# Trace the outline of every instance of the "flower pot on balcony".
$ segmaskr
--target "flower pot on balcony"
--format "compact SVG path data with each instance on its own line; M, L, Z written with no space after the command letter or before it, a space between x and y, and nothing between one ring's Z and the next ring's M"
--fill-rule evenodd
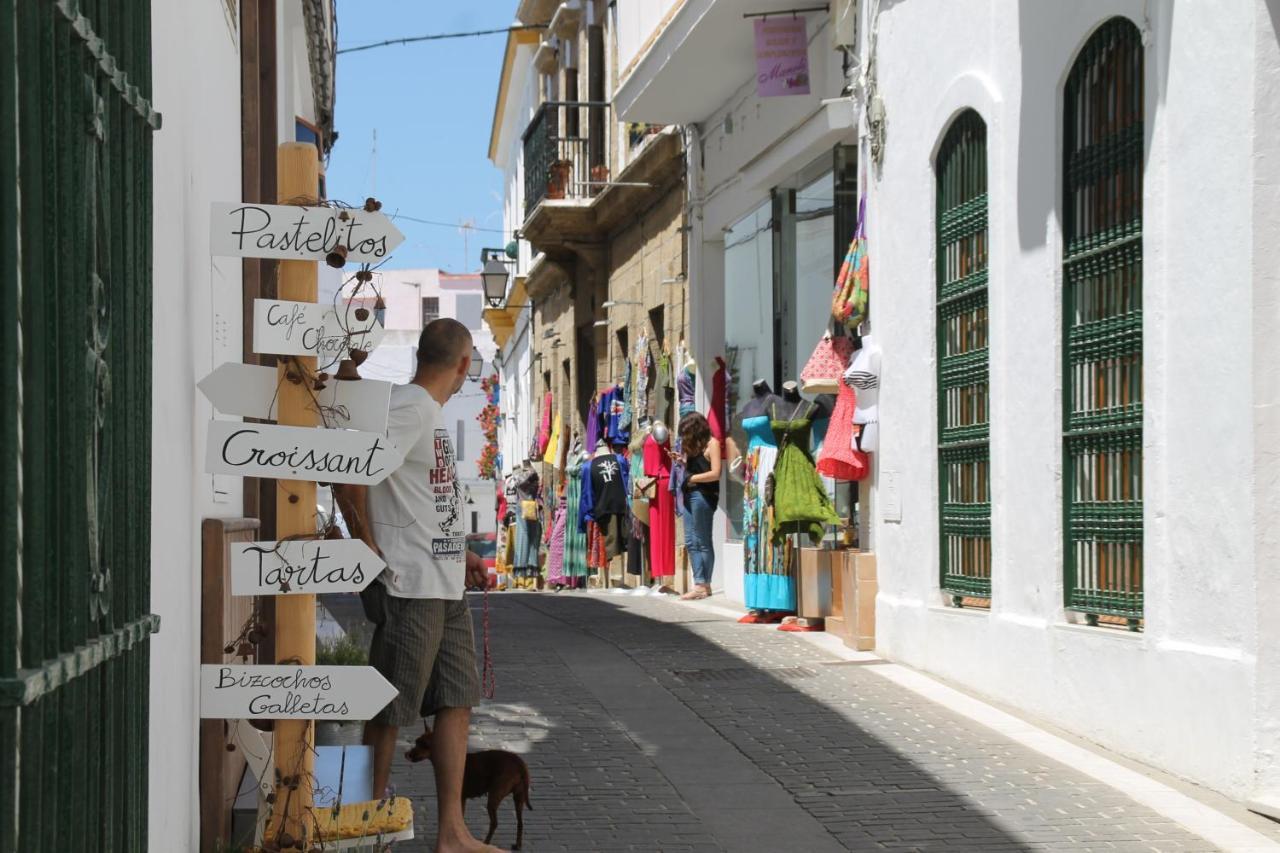
M602 191L609 180L610 172L609 167L604 165L597 165L592 167L590 171L591 189L593 195Z
M549 168L547 199L565 199L572 172L572 160L560 160L552 163Z

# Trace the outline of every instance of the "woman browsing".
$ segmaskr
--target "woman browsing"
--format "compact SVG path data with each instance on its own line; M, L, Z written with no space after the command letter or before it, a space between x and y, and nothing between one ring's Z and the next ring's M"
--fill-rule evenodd
M719 441L714 441L706 416L692 411L681 419L678 430L687 473L683 486L681 506L684 517L685 545L692 565L695 588L681 597L687 600L706 599L711 593L711 582L714 565L714 553L712 543L712 523L719 501L721 469L721 450Z

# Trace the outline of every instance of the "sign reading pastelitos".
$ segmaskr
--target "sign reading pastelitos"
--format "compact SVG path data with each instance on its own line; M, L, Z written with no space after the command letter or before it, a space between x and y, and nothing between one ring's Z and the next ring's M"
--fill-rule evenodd
M331 719L370 720L397 695L396 689L371 666L236 665L206 664L201 666L201 692L200 717L207 719Z
M214 420L210 422L207 444L206 472L278 479L370 485L380 482L404 462L401 453L388 443L386 436L367 432L296 427Z
M322 261L340 246L346 250L346 261L360 263L381 262L405 237L383 213L354 209L220 202L212 204L211 221L211 254L226 256Z
M255 353L261 354L318 356L318 370L327 370L335 366L353 350L371 352L381 341L385 331L370 309L343 303L336 310L312 303L277 300L255 299L253 347Z
M276 421L279 377L275 367L226 362L199 382L198 386L218 411L226 415ZM327 427L386 433L391 383L371 379L341 380L330 378L321 389L314 392L315 401Z
M360 540L350 539L235 542L231 547L231 594L239 596L360 592L386 567L384 561Z

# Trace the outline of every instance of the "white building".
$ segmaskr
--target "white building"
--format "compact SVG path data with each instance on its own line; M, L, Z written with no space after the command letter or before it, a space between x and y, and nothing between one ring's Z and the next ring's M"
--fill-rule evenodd
M474 344L484 363L482 377L494 373L495 342L482 318L484 300L479 274L453 274L434 269L380 270L374 273L374 286L382 296L386 307L384 319L385 337L360 368L361 377L403 384L411 380L416 366L417 343L425 324L439 317L451 317L463 323L472 333ZM478 417L485 404L485 396L478 381L470 381L444 406L445 424L454 437L458 476L464 487L467 532L492 532L496 526L494 482L480 478L477 463L485 441Z
M151 36L155 107L163 116L163 128L154 134L153 336L151 498L151 610L161 617L161 627L150 646L149 844L154 851L200 850L198 675L201 656L201 521L206 518L233 518L246 515L242 479L204 473L206 424L216 414L195 384L221 363L244 361L242 260L209 254L210 204L243 199L242 123L257 120L243 110L242 71L250 49L263 51L251 59L274 71L263 84L275 92L275 112L264 119L274 125L263 139L313 141L332 130L333 7L331 2L246 2L242 3L152 4ZM274 21L275 37L249 47L242 26L251 9L257 21ZM263 156L275 158L273 146Z
M861 196L867 197L873 334L884 351L880 398L880 447L862 503L863 545L878 555L878 651L1051 721L1106 746L1238 798L1280 805L1280 643L1277 508L1276 260L1280 59L1274 3L1019 2L839 2L807 17L810 94L759 98L750 13L797 6L775 0L671 0L619 6L622 55L614 107L624 121L686 124L699 141L691 183L695 351L704 361L725 345L737 348L740 384L794 377L827 322L832 281ZM978 415L940 408L939 365L956 365L956 349L939 350L938 324L979 308L967 356L972 377L954 388L983 404ZM741 551L729 518L718 561L731 598L740 589ZM974 477L990 498L961 504L939 479L953 469ZM939 183L959 161L974 167L962 183ZM936 259L964 253L963 279ZM1090 267L1104 258L1110 278Z

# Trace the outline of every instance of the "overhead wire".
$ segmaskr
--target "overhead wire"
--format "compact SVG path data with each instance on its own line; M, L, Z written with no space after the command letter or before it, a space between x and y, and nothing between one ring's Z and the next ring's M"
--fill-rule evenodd
M352 53L390 46L420 42L474 37L525 30L538 29L545 29L545 25L516 25L506 27L481 30L413 36L336 49L336 54Z

